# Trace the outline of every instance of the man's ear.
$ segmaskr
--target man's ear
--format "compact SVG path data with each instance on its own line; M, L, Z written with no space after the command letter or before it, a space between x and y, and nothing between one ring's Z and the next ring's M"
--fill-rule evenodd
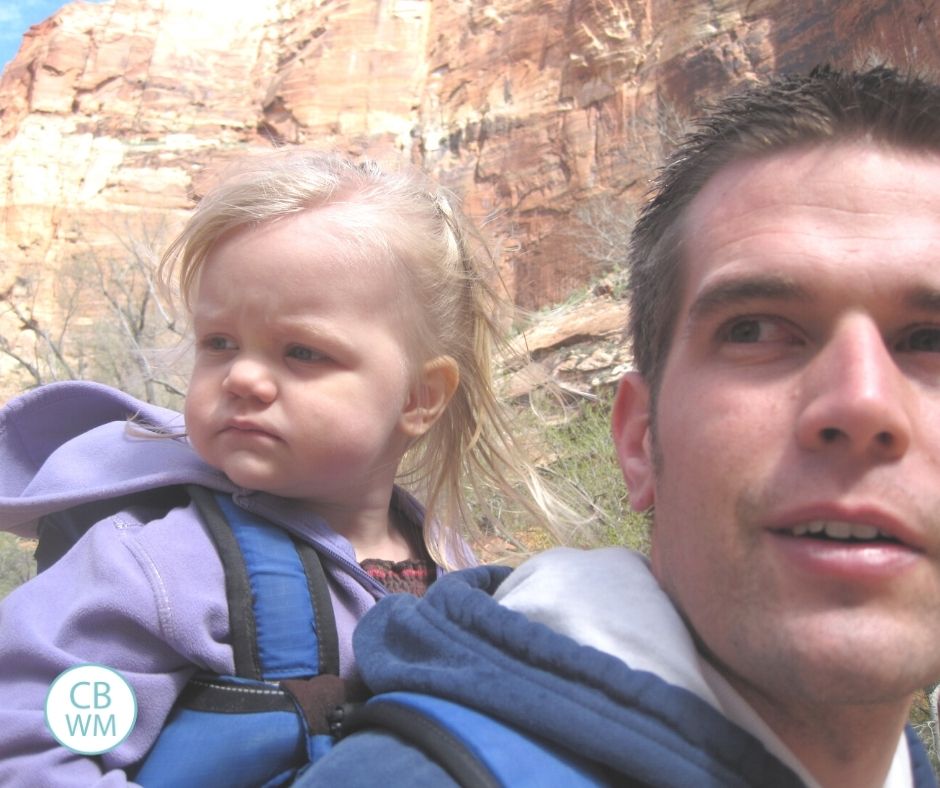
M649 388L644 379L639 373L627 373L621 380L612 411L612 437L625 481L630 494L630 502L633 509L640 512L648 510L655 502L655 467L652 449L652 437L650 431L650 397Z
M454 359L449 356L440 356L425 363L420 370L417 381L413 387L402 414L400 424L405 434L413 438L420 437L436 422L446 408L459 384L459 369Z

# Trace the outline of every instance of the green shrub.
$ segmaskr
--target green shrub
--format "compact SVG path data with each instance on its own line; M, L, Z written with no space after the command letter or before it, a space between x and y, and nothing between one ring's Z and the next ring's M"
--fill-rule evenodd
M519 417L544 454L539 464L548 477L572 498L579 498L594 510L596 519L589 533L572 540L585 546L625 546L646 553L649 547L649 526L647 516L631 510L627 492L615 453L610 432L610 415L614 392L612 388L600 392L597 399L585 399L574 403L546 394L536 395Z
M36 566L33 557L35 546L34 541L22 539L8 533L0 532L0 599L4 598L15 588L36 574Z

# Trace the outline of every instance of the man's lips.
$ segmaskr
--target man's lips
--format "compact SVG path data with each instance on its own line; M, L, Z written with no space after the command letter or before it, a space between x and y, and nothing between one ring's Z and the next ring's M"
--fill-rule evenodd
M801 523L792 529L793 536L816 536L840 540L861 541L869 541L879 539L887 539L891 538L879 529L869 523L856 523L838 520L814 520L807 523Z
M924 541L922 535L904 520L876 506L865 505L816 504L787 511L774 516L768 526L768 530L780 535L848 543L894 543L916 551L924 550Z
M789 566L796 568L804 578L827 578L862 588L878 588L884 582L900 578L924 557L925 548L923 535L902 519L878 507L833 505L825 504L790 510L774 518L768 529L778 556Z

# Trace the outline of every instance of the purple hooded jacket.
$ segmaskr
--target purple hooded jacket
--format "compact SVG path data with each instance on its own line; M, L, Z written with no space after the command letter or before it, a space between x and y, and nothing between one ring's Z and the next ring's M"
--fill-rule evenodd
M140 760L152 745L180 691L197 670L228 674L234 671L222 564L192 504L171 504L163 511L133 503L97 522L56 564L10 594L0 605L0 786L115 786L128 784L123 768ZM86 381L51 384L11 400L0 412L0 530L34 536L39 518L78 506L175 485L194 483L232 494L236 504L265 517L314 545L319 550L329 582L339 636L341 675L354 672L351 637L355 623L388 591L359 567L351 544L293 501L236 487L219 471L202 462L185 439L142 436L128 426L128 418L178 433L184 428L181 414L141 402L108 387ZM82 663L100 663L119 671L134 687L139 712L134 730L119 747L97 758L82 758L56 743L44 722L44 701L51 682L61 671ZM396 489L395 504L419 528L422 508L405 493Z

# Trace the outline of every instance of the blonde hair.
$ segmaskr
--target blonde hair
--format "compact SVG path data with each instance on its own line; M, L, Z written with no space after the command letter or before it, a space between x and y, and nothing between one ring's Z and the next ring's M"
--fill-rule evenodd
M180 235L171 243L160 265L164 284L177 278L183 303L190 310L201 268L213 245L225 234L241 226L273 221L302 211L340 203L350 206L336 221L351 251L368 252L360 257L373 260L376 251L400 267L409 304L418 307L419 314L407 313L409 338L424 361L446 355L456 362L460 376L457 390L438 421L407 452L398 470L399 481L425 497L424 541L434 561L446 566L466 565L464 541L476 542L482 537L481 522L496 522L488 503L493 493L525 512L557 538L563 526L578 519L574 512L546 489L533 465L525 457L494 387L492 365L494 347L505 340L497 319L505 307L489 282L495 272L494 261L475 228L460 211L453 197L413 169L384 170L372 162L357 164L338 156L295 147L243 158L204 196Z

